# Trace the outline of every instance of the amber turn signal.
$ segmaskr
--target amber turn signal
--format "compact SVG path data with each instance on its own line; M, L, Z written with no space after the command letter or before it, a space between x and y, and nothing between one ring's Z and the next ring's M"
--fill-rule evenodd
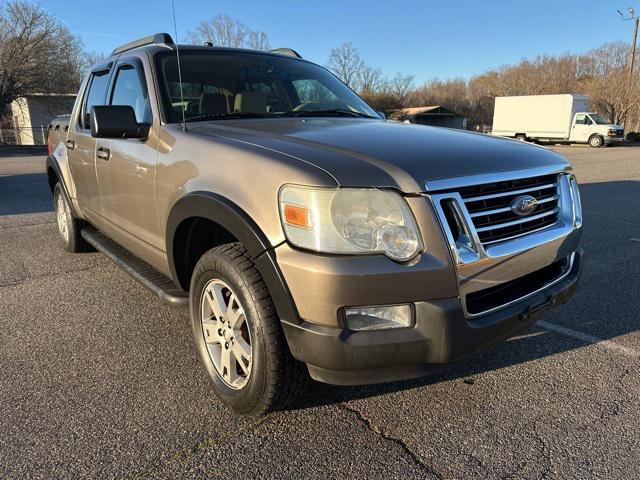
M285 204L283 209L285 222L290 225L305 228L312 228L311 214L308 208L289 204Z

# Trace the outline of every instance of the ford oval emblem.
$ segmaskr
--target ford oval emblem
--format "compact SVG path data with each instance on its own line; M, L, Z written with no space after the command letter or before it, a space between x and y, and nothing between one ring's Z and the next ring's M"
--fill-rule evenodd
M511 204L511 209L513 213L519 216L525 216L530 214L536 209L538 205L538 201L533 196L529 195L523 195L515 198Z

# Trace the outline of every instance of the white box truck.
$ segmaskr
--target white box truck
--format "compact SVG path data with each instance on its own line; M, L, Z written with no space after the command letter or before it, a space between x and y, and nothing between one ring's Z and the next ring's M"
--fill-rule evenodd
M557 95L541 95L496 97L495 102L492 135L508 137L523 141L554 143L587 143L592 147L599 147L622 141L624 137L624 128L610 123L597 113L589 111L589 96L574 94L561 94Z

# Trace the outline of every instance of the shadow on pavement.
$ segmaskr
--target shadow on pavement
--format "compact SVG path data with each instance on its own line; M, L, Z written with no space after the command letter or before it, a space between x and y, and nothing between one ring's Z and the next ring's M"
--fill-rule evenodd
M52 197L49 187L46 173L33 173L31 174L24 174L0 176L0 216L48 212L53 211Z
M16 145L0 145L0 157L28 156L47 156L47 146L32 146L24 145L26 146Z

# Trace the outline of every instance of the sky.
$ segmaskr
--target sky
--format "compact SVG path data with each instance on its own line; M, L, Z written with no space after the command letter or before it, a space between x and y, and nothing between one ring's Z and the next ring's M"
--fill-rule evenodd
M351 41L368 65L380 68L385 75L392 76L397 72L414 75L418 84L433 78L469 78L482 72L541 54L581 53L611 41L631 41L633 22L621 20L616 8L625 11L630 5L640 12L640 0L537 0L528 2L500 0L471 1L397 0L393 1L331 0L175 0L179 42L186 43L188 34L203 19L209 19L220 13L228 14L253 29L266 31L273 47L291 47L309 60L326 65L331 48ZM171 13L171 0L118 0L102 1L38 0L40 5L58 18L75 34L81 37L87 49L107 53L120 44L157 32L168 32L175 38Z

